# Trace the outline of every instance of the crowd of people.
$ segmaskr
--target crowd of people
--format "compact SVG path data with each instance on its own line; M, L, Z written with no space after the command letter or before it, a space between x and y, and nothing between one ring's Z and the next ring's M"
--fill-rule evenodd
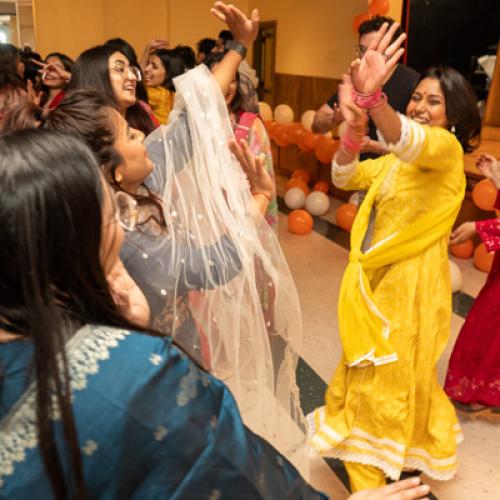
M327 498L307 483L311 450L345 461L354 499L423 499L430 490L416 477L398 481L406 472L447 480L456 473L456 445L461 435L454 407L437 381L435 366L449 338L451 310L447 246L465 191L463 155L475 146L481 127L474 95L464 78L451 68L433 67L421 75L399 63L405 38L397 23L379 16L360 25L359 54L343 77L338 92L317 112L312 128L322 133L343 120L346 124L332 167L332 180L339 188L366 192L352 230L350 256L339 295L339 327L344 356L327 391L325 406L304 417L295 376L302 338L302 321L297 291L276 236L278 218L271 143L259 114L256 75L244 58L259 29L258 11L247 17L235 7L217 1L211 13L227 25L216 39L201 39L195 52L186 45L171 48L165 40L151 40L139 59L130 43L117 37L82 52L75 61L60 51L41 56L0 43L0 201L2 254L0 273L0 498L79 498ZM445 391L464 412L496 412L500 406L494 353L486 360L471 347L483 325L498 325L498 257L476 307L488 304L489 317L473 310L461 334L450 365ZM451 236L458 243L477 231L492 251L500 247L497 221L461 225ZM488 155L480 159L480 168L500 189L500 163ZM485 330L481 346L494 343L495 328Z

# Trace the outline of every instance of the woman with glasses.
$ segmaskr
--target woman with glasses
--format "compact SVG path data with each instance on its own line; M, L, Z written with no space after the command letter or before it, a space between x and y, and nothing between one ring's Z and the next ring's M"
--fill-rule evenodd
M106 98L108 104L116 109L127 121L132 127L137 129L146 135L152 132L159 124L146 103L137 99L136 92L137 83L143 79L138 67L132 65L126 55L111 45L102 45L84 51L75 62L68 90L81 89L92 89L97 91Z

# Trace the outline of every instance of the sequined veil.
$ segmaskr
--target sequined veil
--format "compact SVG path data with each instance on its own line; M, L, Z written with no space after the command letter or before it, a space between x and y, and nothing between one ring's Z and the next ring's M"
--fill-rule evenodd
M228 140L233 136L226 105L219 87L207 68L202 65L173 80L177 89L172 122L152 133L146 140L148 154L155 164L155 169L147 182L149 189L161 195L167 228L162 237L135 232L133 236L135 248L147 248L142 260L141 287L150 289L148 297L155 296L158 302L152 306L154 326L170 334L204 367L227 384L235 397L246 424L255 432L267 439L298 466L303 474L307 475L303 414L301 409L295 374L302 338L302 321L297 291L275 234L255 207L246 177L228 147Z

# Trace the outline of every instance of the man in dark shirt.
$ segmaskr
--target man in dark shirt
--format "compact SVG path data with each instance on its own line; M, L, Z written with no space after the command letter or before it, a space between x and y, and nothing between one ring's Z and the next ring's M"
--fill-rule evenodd
M420 76L418 72L402 64L398 64L390 77L383 86L383 92L387 95L388 101L395 110L404 114L408 103ZM312 126L313 133L327 133L334 125L344 121L338 105L338 97L336 93L316 112ZM376 16L364 22L359 26L359 34L358 57L363 57L373 38L384 22L391 25L395 22L393 19L381 16ZM363 149L364 154L361 155L361 159L376 157L385 152L377 140L376 129L374 124L370 119L368 136L370 140ZM401 28L395 32L393 40L397 39L401 33Z

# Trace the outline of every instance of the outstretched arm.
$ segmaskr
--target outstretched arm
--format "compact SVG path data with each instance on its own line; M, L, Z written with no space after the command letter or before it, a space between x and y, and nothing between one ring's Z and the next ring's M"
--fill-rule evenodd
M234 6L225 4L224 2L218 1L211 10L212 14L226 24L233 35L235 41L247 48L251 45L256 38L258 32L259 20L259 15L257 9L253 10L249 19L241 10ZM213 75L224 93L226 92L234 78L243 59L239 53L233 50L229 50L222 61L213 71Z

